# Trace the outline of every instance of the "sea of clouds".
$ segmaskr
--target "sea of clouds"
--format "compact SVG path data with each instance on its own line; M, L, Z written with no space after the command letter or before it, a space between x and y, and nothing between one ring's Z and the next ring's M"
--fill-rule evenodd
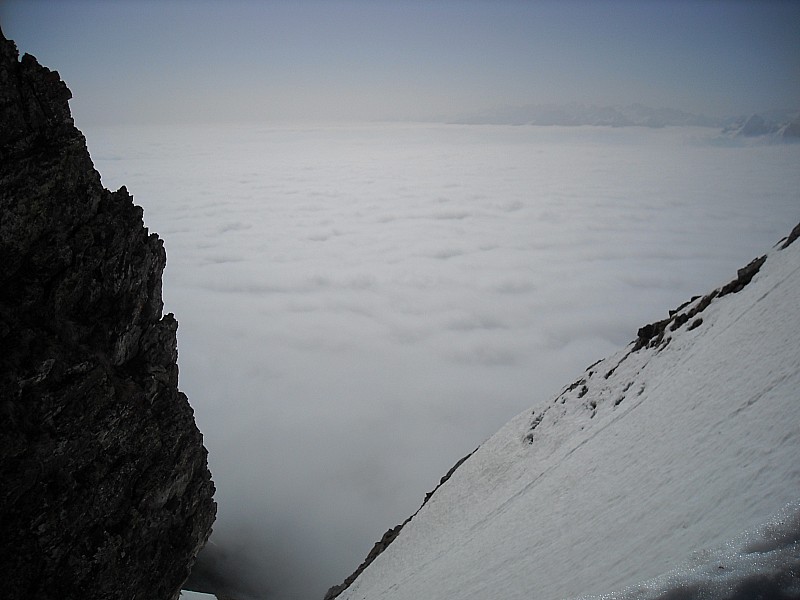
M386 529L406 519L453 464L517 413L575 380L587 365L630 342L640 325L665 317L667 310L734 277L736 269L766 250L800 221L800 146L718 143L714 129L580 128L398 124L299 126L260 125L84 128L95 165L110 190L125 184L145 211L145 223L165 240L169 260L164 281L165 309L179 318L180 387L188 394L206 442L220 510L212 540L229 554L250 584L279 598L317 598L352 571Z

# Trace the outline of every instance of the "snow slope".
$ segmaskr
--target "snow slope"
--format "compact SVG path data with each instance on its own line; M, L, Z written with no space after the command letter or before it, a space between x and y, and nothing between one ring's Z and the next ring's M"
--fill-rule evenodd
M338 597L350 600L433 600L554 599L615 592L608 598L747 598L746 590L779 586L785 595L772 591L771 597L800 597L800 420L797 413L800 396L800 242L771 250L761 268L744 288L735 292L736 284L687 304L662 323L640 329L640 337L623 350L595 364L561 394L515 417L466 460L402 530L396 540Z
M204 593L182 590L180 596L180 600L217 600L217 597L214 595Z

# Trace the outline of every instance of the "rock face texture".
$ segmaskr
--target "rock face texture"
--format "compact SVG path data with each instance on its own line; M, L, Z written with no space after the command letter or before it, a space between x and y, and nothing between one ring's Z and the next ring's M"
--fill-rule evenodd
M209 536L216 510L205 448L186 397L178 389L176 321L171 313L162 317L161 276L167 258L161 240L144 227L142 213L124 187L114 193L104 189L90 159L83 136L74 126L67 103L71 94L57 73L44 68L30 54L18 59L17 47L0 33L0 483L0 577L4 599L176 599L196 555Z

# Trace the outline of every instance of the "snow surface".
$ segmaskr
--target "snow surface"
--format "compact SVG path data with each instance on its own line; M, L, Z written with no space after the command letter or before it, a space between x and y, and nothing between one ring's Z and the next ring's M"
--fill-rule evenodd
M751 600L757 598L774 598L795 599L800 597L800 551L797 546L800 535L800 503L794 501L777 513L771 520L755 529L746 532L717 548L695 552L684 564L659 577L627 588L621 592L586 598L582 600L640 600L704 598L708 600L723 599Z
M743 291L718 298L697 315L703 322L690 329L696 317L673 332L667 329L663 343L632 352L632 345L588 368L578 381L555 398L520 414L482 445L433 496L394 541L340 597L347 600L551 599L603 593L605 598L746 598L747 585L767 587L766 575L777 570L790 597L800 591L800 428L797 413L800 385L800 243L772 252L760 271ZM697 300L679 311L686 314L699 304Z
M198 592L182 590L181 593L180 598L184 600L216 600L216 596L208 594Z

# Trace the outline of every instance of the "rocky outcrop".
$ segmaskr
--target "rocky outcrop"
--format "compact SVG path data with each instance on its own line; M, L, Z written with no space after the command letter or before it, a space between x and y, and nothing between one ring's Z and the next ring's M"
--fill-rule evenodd
M687 311L681 312L684 308L693 304L700 296L694 297L674 310L669 310L669 318L652 323L639 328L632 351L637 351L645 347L655 347L662 348L671 341L669 336L665 337L668 331L675 331L690 320L689 331L698 327L702 324L702 318L697 316L702 312L716 299L731 293L738 293L747 286L760 269L766 260L766 256L762 256L752 260L748 265L737 270L737 277L720 288L715 290L703 297Z
M124 187L114 193L103 188L89 156L84 137L74 126L67 103L71 94L56 72L43 68L30 54L19 59L16 45L0 34L0 389L0 574L4 599L175 599L196 555L209 536L216 510L205 448L186 397L178 389L176 322L172 314L162 315L161 276L167 260L162 241L143 226L142 212Z

